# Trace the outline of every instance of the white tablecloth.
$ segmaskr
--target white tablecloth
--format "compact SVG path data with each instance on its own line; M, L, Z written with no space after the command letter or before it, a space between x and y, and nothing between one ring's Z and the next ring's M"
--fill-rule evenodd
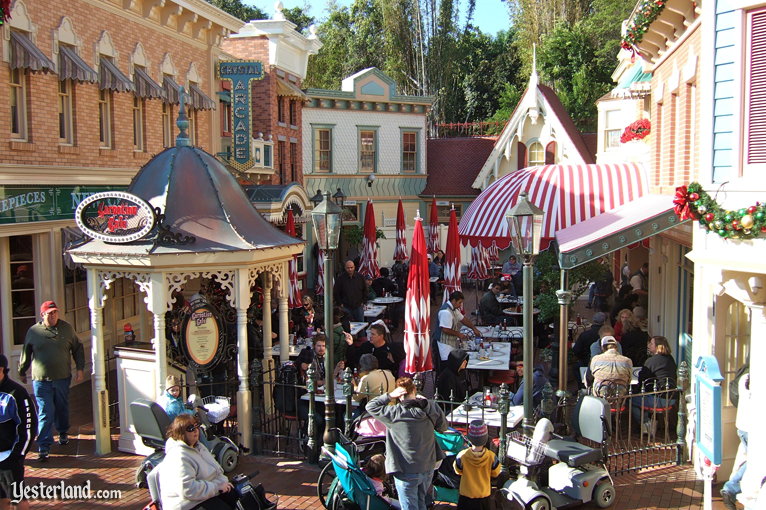
M488 426L497 427L501 426L501 418L500 414L496 409L472 406L470 411L466 412L462 406L460 406L446 416L449 423L467 425L473 420L479 420L483 419ZM510 406L506 424L508 428L514 428L523 420L523 406Z
M343 383L337 383L336 381L334 388L335 400L336 404L342 405L346 405L346 398L343 393ZM324 403L326 400L326 396L324 393L320 394L316 393L315 396L315 402L320 402ZM310 400L310 395L307 393L300 397L301 399L306 401ZM357 406L360 404L352 400L352 406Z
M505 342L492 342L492 349L489 353L489 359L479 359L479 352L468 351L469 359L466 369L483 370L508 370L511 352L511 343Z
M350 325L350 332L353 336L357 335L364 330L369 326L369 323L365 322L351 322Z
M365 305L364 310L364 317L370 319L376 319L385 312L386 306L382 305Z
M394 296L388 297L378 297L372 300L373 303L381 305L388 305L403 302L405 298Z

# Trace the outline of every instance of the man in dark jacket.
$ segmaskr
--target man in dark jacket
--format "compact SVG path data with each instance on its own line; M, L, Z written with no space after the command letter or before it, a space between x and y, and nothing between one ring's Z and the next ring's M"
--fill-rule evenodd
M364 278L360 273L356 272L356 267L353 261L349 260L345 264L345 271L341 273L336 277L334 287L334 293L335 303L342 305L352 321L359 322L364 322L364 312L363 305L366 299L367 293L367 285Z
M605 313L598 312L593 315L591 327L580 334L575 343L572 349L577 358L579 368L588 367L591 359L591 345L599 339L599 330L603 325L607 317Z
M463 400L466 396L467 389L465 378L465 369L467 365L469 356L465 350L461 349L453 349L448 356L437 379L437 392L441 399L449 399L453 398L457 401Z
M24 459L36 435L37 429L37 417L33 402L24 387L8 378L8 359L0 353L0 507L10 508L10 499L14 496L13 485L19 486L24 481ZM18 503L16 508L25 510L29 508L28 500L23 500Z
M434 430L445 431L448 426L445 416L438 404L419 395L411 378L403 377L396 381L396 388L391 392L375 398L367 404L366 411L386 426L386 472L393 476L402 510L420 510L426 508L426 494L432 480L436 461L443 459L445 455L435 442ZM396 405L388 405L393 401Z
M482 321L484 325L493 325L500 324L503 320L508 318L503 312L502 308L496 296L500 293L500 285L497 283L491 283L488 291L482 297L480 302L479 311Z

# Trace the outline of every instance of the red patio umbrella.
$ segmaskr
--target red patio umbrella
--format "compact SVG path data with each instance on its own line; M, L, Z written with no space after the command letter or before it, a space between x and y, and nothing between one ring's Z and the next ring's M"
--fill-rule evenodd
M317 276L317 282L315 288L315 294L318 296L324 294L324 265L325 255L323 250L319 249L318 251L317 260L318 267Z
M361 255L359 271L362 275L373 279L379 277L379 270L377 260L377 243L376 229L373 205L371 200L368 200L365 214L363 244L363 247Z
M488 248L488 253L490 262L495 262L499 260L499 251L496 242L493 241L492 245Z
M406 242L405 233L406 227L402 202L400 198L398 205L396 226L396 244L393 259L396 260L402 261L407 259L406 248Z
M435 196L432 200L430 215L429 232L428 247L427 245L428 253L432 254L437 252L440 248L438 228L439 226L437 205L436 205Z
M415 223L410 260L410 265L405 305L404 345L406 356L405 371L412 374L434 370L430 350L430 286L425 238L422 222L418 211Z
M482 252L482 247L480 246L472 246L471 253L471 260L466 278L477 280L483 280L489 278L488 269L485 264Z
M443 302L446 302L452 292L461 290L461 275L460 268L461 264L460 253L460 243L458 233L458 225L454 205L450 212L450 218L447 237L445 260L443 268L444 282L444 297Z
M290 309L302 307L302 299L301 292L298 286L297 269L297 255L294 255L289 262L289 286L288 305ZM285 231L289 236L296 237L295 221L292 209L288 209L288 213Z

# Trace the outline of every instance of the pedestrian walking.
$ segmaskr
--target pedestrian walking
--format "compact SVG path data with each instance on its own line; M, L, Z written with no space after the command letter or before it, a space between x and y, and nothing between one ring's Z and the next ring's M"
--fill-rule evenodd
M33 402L25 388L8 377L8 359L0 353L0 508L10 508L10 500L14 495L13 491L14 483L17 488L24 480L24 465L25 457L36 435L37 421ZM27 500L23 499L15 506L19 510L26 510L30 507Z
M76 370L73 383L77 383L83 380L84 361L84 349L72 326L64 320L59 319L59 310L54 301L45 301L40 308L42 320L30 327L27 332L20 360L18 371L22 384L27 382L26 374L31 365L32 373L33 389L38 409L38 446L39 460L44 462L48 458L53 440L53 426L58 432L60 445L69 444L69 388L72 381L70 357L74 359Z
M408 377L401 377L396 382L396 387L393 391L375 398L367 404L366 409L370 414L386 426L386 473L393 476L402 510L426 510L427 492L431 483L436 463L446 457L435 441L434 430L443 431L448 427L445 416L438 404L419 395L412 379Z

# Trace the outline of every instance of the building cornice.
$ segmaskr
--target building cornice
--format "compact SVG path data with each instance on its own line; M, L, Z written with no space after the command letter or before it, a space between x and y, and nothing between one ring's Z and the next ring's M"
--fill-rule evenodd
M0 185L22 185L36 183L46 183L51 182L62 185L128 185L137 172L139 168L97 167L67 166L41 165L24 165L0 163Z

